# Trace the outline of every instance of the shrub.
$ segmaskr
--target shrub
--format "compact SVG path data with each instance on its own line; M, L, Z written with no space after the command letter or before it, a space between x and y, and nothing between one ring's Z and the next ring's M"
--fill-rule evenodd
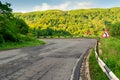
M0 35L0 44L5 42L2 35Z

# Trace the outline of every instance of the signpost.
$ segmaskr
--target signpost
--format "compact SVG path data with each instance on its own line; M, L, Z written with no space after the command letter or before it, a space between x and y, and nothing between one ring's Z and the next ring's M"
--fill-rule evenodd
M102 35L102 38L106 38L110 38L110 36L107 30L105 28L104 31ZM105 54L106 52L106 48L107 46L106 39L105 40Z
M102 36L102 38L110 38L110 36L107 30L104 30L104 32Z

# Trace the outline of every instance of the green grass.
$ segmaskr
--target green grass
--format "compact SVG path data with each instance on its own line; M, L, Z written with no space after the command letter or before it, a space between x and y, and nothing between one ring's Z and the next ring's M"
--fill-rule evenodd
M98 64L96 59L95 56L94 50L92 50L92 51L89 58L89 66L90 72L91 80L108 80L108 79L104 73L102 71L99 65Z
M120 38L116 37L118 38L114 38L113 37L109 38L104 38L100 39L101 46L100 44L99 49L102 49L102 54L99 54L100 57L106 64L113 72L114 74L115 72L115 74L119 79L120 77ZM94 50L91 52L91 54L89 58L89 62L90 72L91 80L108 80L108 79L104 73L103 71L102 73L102 71L96 60Z
M101 58L106 64L115 74L119 79L120 77L120 38L108 38L106 39L101 39L101 43L102 53L100 56Z
M45 44L45 42L40 40L32 40L30 41L26 41L17 43L13 42L9 42L1 44L0 45L0 50L5 50L12 49L25 47L34 46L38 46L44 44Z

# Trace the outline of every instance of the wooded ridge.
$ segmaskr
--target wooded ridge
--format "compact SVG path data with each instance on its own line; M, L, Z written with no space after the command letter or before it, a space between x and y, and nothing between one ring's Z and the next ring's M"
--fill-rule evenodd
M120 27L116 29L118 33L114 33L112 25L113 26L116 24L118 24L119 27L120 15L120 8L108 8L104 9L100 8L95 8L97 9L86 9L74 10L68 11L56 10L38 11L38 12L20 13L14 13L14 16L23 19L30 27L32 32L40 30L39 36L43 36L47 35L45 36L64 35L69 35L86 36L101 36L103 32L103 29L106 28L109 30L112 35L116 35L120 34Z

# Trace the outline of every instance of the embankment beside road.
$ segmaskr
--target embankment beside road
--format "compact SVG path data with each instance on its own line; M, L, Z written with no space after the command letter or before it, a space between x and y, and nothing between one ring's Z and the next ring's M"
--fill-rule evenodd
M120 70L119 72L120 68L120 57L119 59L120 55L120 40L115 38L111 38L113 37L109 38L101 39L100 42L99 49L102 49L99 51L101 51L99 55L100 57L106 64L111 70L111 72L112 70L114 74L115 72L115 74L119 79L120 77ZM95 57L94 50L93 50L90 56L89 61L90 68L91 80L108 80L107 76L103 73L98 64Z

